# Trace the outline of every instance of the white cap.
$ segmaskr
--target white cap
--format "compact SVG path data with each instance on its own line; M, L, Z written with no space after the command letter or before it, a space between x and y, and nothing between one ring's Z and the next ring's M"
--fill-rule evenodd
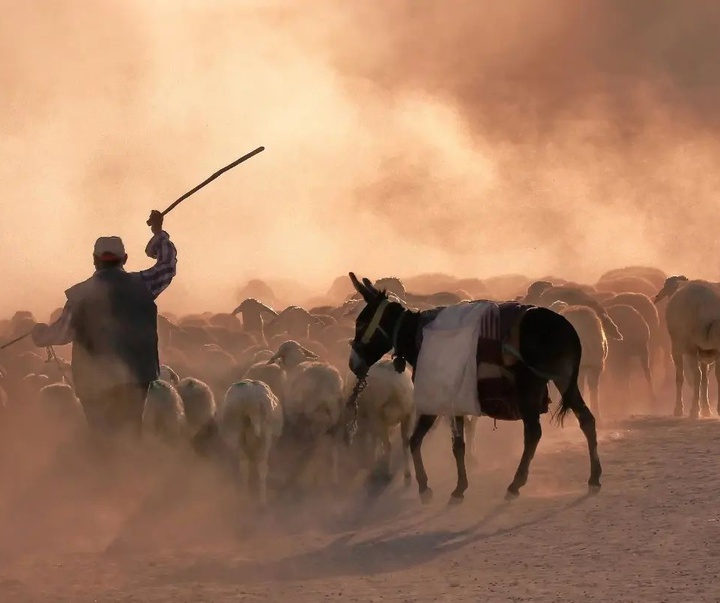
M101 237L97 239L94 248L94 255L100 259L105 260L120 260L124 258L126 254L124 245L122 239L116 236L110 236L108 237Z

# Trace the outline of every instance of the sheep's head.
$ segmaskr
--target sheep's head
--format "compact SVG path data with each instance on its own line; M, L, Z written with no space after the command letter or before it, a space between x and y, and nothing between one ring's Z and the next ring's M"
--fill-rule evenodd
M170 366L166 365L161 365L159 373L159 379L177 386L180 380L178 375Z
M558 313L560 313L565 309L569 307L569 305L566 301L558 300L549 305L549 309L550 309Z
M554 286L550 281L542 280L540 281L536 281L530 284L528 287L524 300L531 303L539 299L540 295L546 290Z
M671 276L667 278L661 290L656 295L653 300L655 304L668 297L671 297L684 283L688 282L688 278L683 275L678 275L676 276Z
M276 317L278 313L270 307L255 298L250 297L241 302L230 314L235 315L241 312L254 310L260 313L269 314Z
M272 356L267 362L267 364L272 364L280 362L286 369L291 369L297 366L301 363L310 360L316 360L320 357L297 342L293 340L289 340L282 343L279 347L277 353Z

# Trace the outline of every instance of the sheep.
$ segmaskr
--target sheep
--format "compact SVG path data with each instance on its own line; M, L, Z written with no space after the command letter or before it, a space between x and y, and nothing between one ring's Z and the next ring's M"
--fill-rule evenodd
M564 285L562 286L552 286L544 289L540 295L537 304L541 306L548 307L555 301L563 301L573 306L580 305L586 306L595 311L602 324L603 330L606 338L622 340L622 335L612 320L607 314L606 309L586 291L575 285Z
M665 298L669 297L665 312L667 327L671 342L671 353L676 373L676 398L674 412L675 416L682 416L684 412L682 390L685 369L691 373L693 393L693 400L689 415L692 418L698 418L702 407L703 416L710 416L707 387L707 376L709 365L715 362L715 374L720 389L720 365L717 361L717 356L720 351L720 289L716 283L700 280L689 280L683 276L670 276L654 299L656 304ZM718 414L720 414L720 394L718 404Z
M603 305L607 307L621 304L630 306L639 312L645 321L649 329L650 335L650 346L651 362L654 358L654 364L662 364L666 357L669 366L671 362L670 353L670 342L669 337L665 328L661 329L661 321L657 306L652 302L652 297L641 293L620 293L602 301ZM664 326L664 316L662 322Z
M573 326L577 332L582 346L582 353L578 385L582 390L585 383L589 391L590 405L591 411L598 421L600 416L599 407L599 387L600 377L604 369L608 351L608 342L600 319L595 311L585 305L571 305L560 312Z
M558 313L562 313L563 310L569 307L569 303L559 300L550 304L549 309L550 309Z
M156 380L150 384L146 397L142 420L142 426L143 434L159 437L169 443L176 443L181 439L186 429L186 419L183 401L172 383L162 380Z
M630 267L619 268L610 270L600 276L597 283L627 277L636 277L641 278L652 283L656 290L661 289L668 277L663 271L657 268L644 266L628 266Z
M546 280L539 280L531 283L527 288L525 296L521 300L528 304L535 304L539 302L541 296L544 291L553 287L553 283Z
M267 506L267 481L269 469L269 456L271 448L281 435L283 427L283 415L278 398L266 384L261 381L246 379L235 383L227 390L219 416L218 423L220 436L228 448L239 456L242 472L246 477L248 489L263 508Z
M382 447L382 456L378 465L377 478L387 480L391 478L390 466L391 452L391 444L390 439L391 431L395 426L400 425L401 438L404 460L404 484L409 487L411 478L409 442L414 428L415 418L412 379L406 371L398 373L391 359L382 359L370 368L367 378L367 385L358 398L358 425L366 429L373 442L373 457L378 441ZM344 386L344 397L348 398L358 379L349 371Z
M643 278L636 276L627 276L611 279L598 281L596 285L598 290L616 293L641 293L649 296L654 294L657 289L653 283Z
M178 375L170 366L166 365L161 365L159 373L159 379L168 383L172 384L173 386L177 386L180 380Z
M647 389L648 398L651 404L654 402L654 393L650 363L649 343L650 339L650 330L643 316L633 306L622 304L612 304L607 306L608 314L618 326L623 336L623 341L609 340L608 366L611 374L618 379L626 393L629 383L631 363L634 359L638 360L642 369Z
M271 337L286 334L290 337L295 339L308 338L311 324L321 324L320 320L313 316L305 309L298 306L288 306L273 320L265 325L265 333L267 337Z
M232 315L241 314L243 328L245 332L263 335L263 314L275 318L279 315L275 310L254 298L247 298L233 310Z
M243 379L260 381L268 385L273 393L280 399L282 398L285 385L285 373L281 367L276 364L268 364L267 361L272 355L271 351L268 357L260 359L249 367L245 373Z
M280 363L286 371L286 379L282 402L287 427L303 440L307 440L314 446L323 444L317 439L327 434L331 434L333 438L331 444L332 481L335 485L339 482L338 469L338 439L335 433L341 417L343 406L343 380L338 370L327 363L319 361L318 356L294 340L287 340L280 345L277 353L269 360L267 364ZM308 456L309 462L302 468L301 479L320 470L319 465L312 462L316 450L311 450Z
M186 377L179 382L176 389L182 400L185 414L188 435L196 448L207 435L213 432L215 428L216 402L212 391L208 385L198 379L191 377Z

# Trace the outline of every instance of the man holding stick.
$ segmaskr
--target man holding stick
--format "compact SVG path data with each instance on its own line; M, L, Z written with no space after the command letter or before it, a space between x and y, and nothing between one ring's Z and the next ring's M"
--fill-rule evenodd
M127 257L122 240L118 237L101 237L96 242L93 255L95 271L91 278L66 290L67 302L59 319L51 325L37 324L32 331L32 340L36 346L43 347L72 343L72 373L76 393L82 405L88 424L92 430L114 433L129 432L136 437L140 435L145 397L150 383L159 378L159 366L156 298L172 281L176 273L176 249L163 227L163 213L153 210L148 221L153 234L145 250L147 255L157 261L150 269L132 273L124 270Z

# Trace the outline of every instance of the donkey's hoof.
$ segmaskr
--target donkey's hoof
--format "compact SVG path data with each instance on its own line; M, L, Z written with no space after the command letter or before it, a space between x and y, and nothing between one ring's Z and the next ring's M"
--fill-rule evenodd
M601 484L599 483L590 483L588 486L588 493L591 494L596 494L600 492L601 488Z
M675 407L674 412L674 416L677 417L681 417L685 414L684 413L683 407Z
M411 479L411 475L409 472L404 474L403 479L404 486L405 488L409 488L410 487L412 482Z
M451 506L455 506L461 504L464 500L464 494L460 493L460 494L453 492L450 497L448 501L448 505Z
M504 497L506 501L512 501L518 498L520 494L518 490L512 490L508 489L506 492L505 497Z
M427 504L432 500L433 496L433 491L429 487L424 490L420 492L420 497L421 501L423 504Z

